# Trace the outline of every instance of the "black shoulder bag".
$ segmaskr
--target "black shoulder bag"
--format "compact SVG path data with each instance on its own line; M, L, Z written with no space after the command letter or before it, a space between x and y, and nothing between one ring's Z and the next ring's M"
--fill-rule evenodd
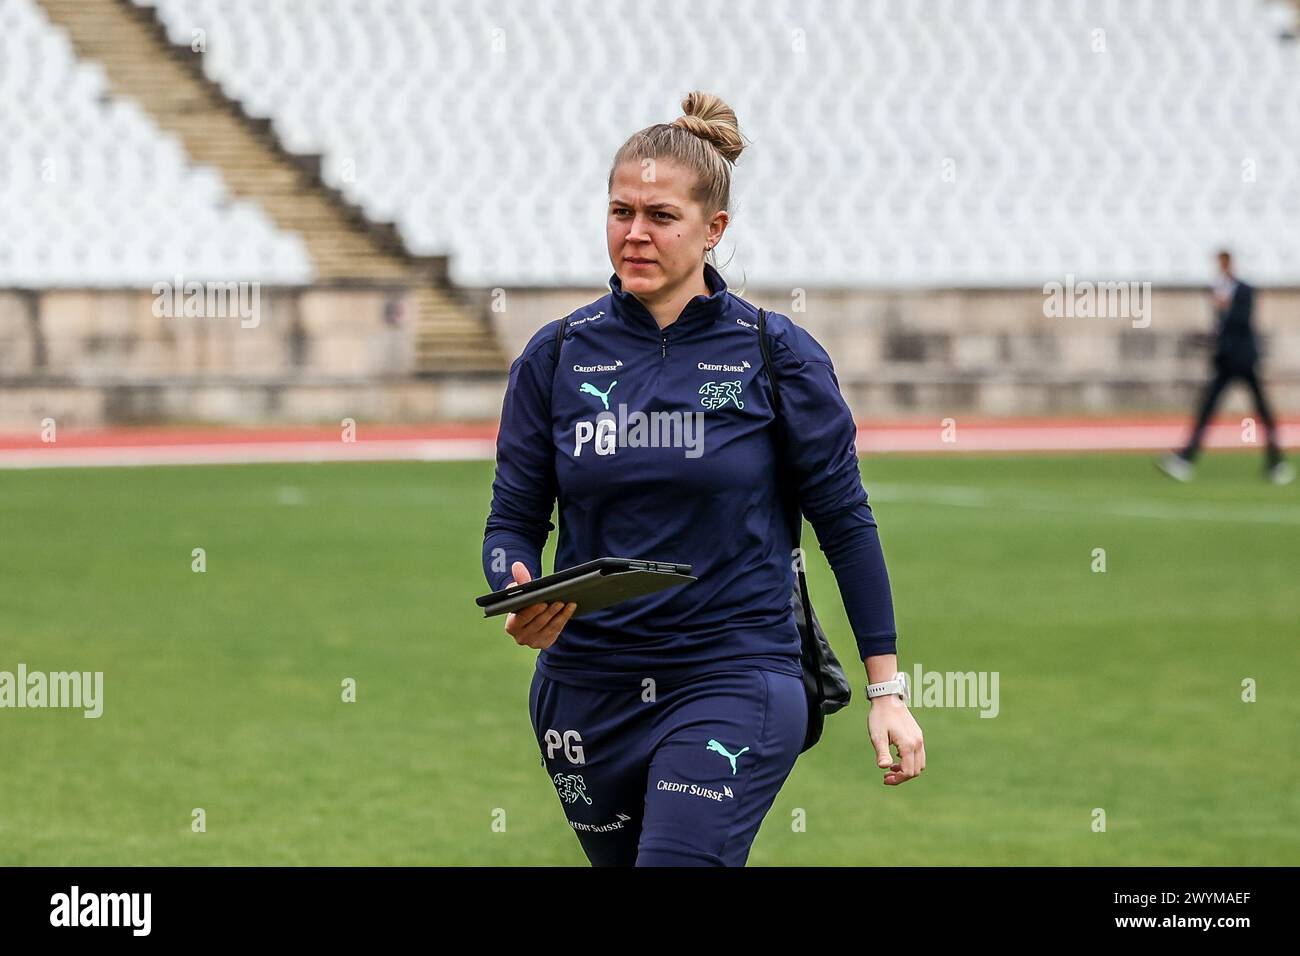
M821 738L825 716L836 712L847 706L851 698L851 686L816 617L809 598L801 550L798 559L797 580L792 597L795 618L801 636L803 682L808 702L808 725L801 753L815 745ZM785 447L786 423L782 414L778 380L769 353L765 321L765 310L760 308L758 315L759 337L764 366L772 389L772 400L777 422L778 452ZM792 539L797 549L800 543L803 519L797 496L797 480L790 469L783 468L778 478L784 486L788 513L792 515Z

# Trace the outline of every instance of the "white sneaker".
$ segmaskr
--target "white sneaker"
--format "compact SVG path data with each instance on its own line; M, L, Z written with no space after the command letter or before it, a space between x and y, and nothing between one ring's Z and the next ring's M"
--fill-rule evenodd
M1194 465L1179 454L1169 454L1155 463L1157 468L1173 479L1183 482L1191 481L1194 473Z
M1268 469L1267 475L1269 480L1274 484L1279 485L1285 485L1291 483L1295 478L1295 469L1287 462L1283 461L1277 463Z

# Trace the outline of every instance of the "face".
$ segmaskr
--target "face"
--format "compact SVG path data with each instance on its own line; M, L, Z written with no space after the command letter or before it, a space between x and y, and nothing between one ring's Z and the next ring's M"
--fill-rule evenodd
M701 275L706 247L720 240L728 220L727 212L719 211L706 221L703 207L690 197L695 174L673 160L657 159L644 173L654 181L644 182L641 163L625 162L614 171L607 214L607 244L611 263L624 289L646 302L667 298Z
M1220 254L1218 257L1219 269L1222 274L1227 275L1231 273L1231 256L1224 254Z

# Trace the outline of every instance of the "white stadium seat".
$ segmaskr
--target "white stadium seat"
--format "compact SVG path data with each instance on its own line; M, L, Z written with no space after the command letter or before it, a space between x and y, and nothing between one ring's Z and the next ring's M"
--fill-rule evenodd
M0 220L12 226L0 235L0 287L146 287L178 273L192 278L233 278L289 284L309 284L315 273L300 236L277 229L263 211L232 203L218 171L194 166L174 136L162 132L134 100L105 98L108 83L101 65L77 61L66 33L50 24L36 0L3 0L0 11Z
M287 150L323 154L323 179L376 220L393 220L413 254L449 256L452 280L469 286L601 285L609 274L603 231L604 187L612 154L630 132L675 117L680 96L694 87L716 92L733 104L753 145L737 166L732 228L718 252L730 278L758 286L1037 285L1071 271L1168 283L1203 282L1215 247L1236 247L1257 283L1300 283L1300 44L1278 38L1295 30L1295 5L1277 0L737 0L726 5L670 0L648 5L591 0L135 0L155 9L174 42L189 45L196 29L206 34L205 72L252 115L269 118ZM205 217L215 231L196 254L252 249L247 261L289 281L304 281L311 269L303 249L264 216L244 217L228 207L219 177L194 169L129 102L101 103L103 70L77 61L32 0L6 0L0 118L5 136L6 209L34 202L32 155L78 157L87 178L109 167L120 190L144 185ZM40 229L56 245L104 200L91 182L63 190ZM123 233L154 249L165 220L142 220L147 205L135 199L112 205ZM82 282L76 273L18 276L13 253L0 259L0 282ZM222 229L253 230L245 245L221 239ZM150 265L124 250L133 267Z

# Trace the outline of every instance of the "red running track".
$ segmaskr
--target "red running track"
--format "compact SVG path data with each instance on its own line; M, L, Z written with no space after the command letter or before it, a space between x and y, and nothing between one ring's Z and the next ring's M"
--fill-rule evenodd
M28 432L0 432L0 468L28 468L279 462L493 460L495 451L496 424L412 426L369 425L358 423L353 441L345 441L342 427L218 428L116 428L97 430L56 430L53 441L44 441L39 428ZM860 453L1027 453L1109 451L1159 451L1179 447L1186 439L1190 423L1184 416L1093 419L957 419L951 429L939 421L865 421L858 424L857 448ZM1263 431L1259 425L1255 445L1244 441L1241 420L1233 419L1210 426L1206 436L1206 448L1262 451ZM1283 446L1300 446L1300 418L1283 418L1280 426Z

